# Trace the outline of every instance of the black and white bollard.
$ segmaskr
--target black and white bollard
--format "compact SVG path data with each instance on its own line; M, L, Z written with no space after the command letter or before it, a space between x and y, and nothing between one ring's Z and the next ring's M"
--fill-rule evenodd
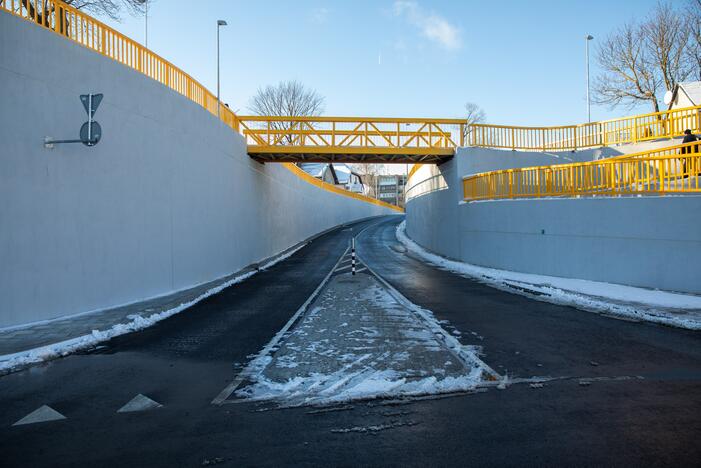
M355 275L355 239L353 236L352 239L351 251L352 265L352 275Z

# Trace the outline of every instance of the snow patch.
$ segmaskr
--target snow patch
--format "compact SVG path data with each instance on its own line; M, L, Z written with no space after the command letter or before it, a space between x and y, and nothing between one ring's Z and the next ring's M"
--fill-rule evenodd
M89 334L28 350L0 356L0 375L21 367L69 355L78 351L93 347L100 343L121 335L142 330L183 311L193 306L201 301L251 277L259 271L264 270L288 258L308 244L304 243L275 258L261 266L256 270L242 274L206 291L194 299L168 310L146 316L132 314L126 317L129 321L117 324L105 330L94 330Z
M538 300L577 307L585 310L694 330L701 330L701 296L661 291L609 283L515 272L484 267L451 260L430 252L417 244L406 235L405 228L406 221L402 221L397 227L396 232L397 239L410 251L428 262L441 268L479 281L499 289L526 295Z

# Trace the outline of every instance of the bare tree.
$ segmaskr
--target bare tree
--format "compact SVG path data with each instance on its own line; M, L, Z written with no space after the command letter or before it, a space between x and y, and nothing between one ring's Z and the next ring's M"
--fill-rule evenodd
M701 80L701 0L690 0L688 7L688 14L685 16L687 20L686 25L689 35L689 53L693 62L692 65L692 76L696 79Z
M146 3L152 0L63 0L63 2L77 9L84 10L94 14L107 16L112 19L119 20L121 11L126 11L131 14L139 14L143 13ZM50 17L54 14L55 4L46 0L19 0L16 4L16 8L22 7L28 13L31 18L37 17L37 22L46 25L50 24ZM0 4L10 5L9 0L0 0Z
M256 94L252 99L248 107L251 112L256 115L267 116L306 117L318 116L323 112L324 98L314 90L307 88L298 81L284 81L274 85L269 85L263 88L259 88ZM281 121L272 121L269 126L274 130L280 132L288 132L300 127L298 123ZM284 137L287 143L291 145L295 137L291 132Z
M651 16L642 26L646 46L650 52L650 56L666 90L673 90L677 83L682 82L688 78L692 71L693 65L692 55L689 50L690 28L690 15L684 15L679 11L674 10L669 3L659 3Z
M597 58L599 65L603 71L594 82L594 102L614 106L625 104L632 107L644 100L650 102L655 112L659 111L657 95L661 88L662 80L654 68L654 62L645 41L645 35L643 31L638 25L630 23L624 26L621 31L611 35L601 44L598 50Z
M466 124L463 128L463 139L466 140L468 135L471 133L472 127L473 124L477 124L484 123L486 119L486 115L484 111L478 104L472 102L468 102L464 105L466 113L465 118Z
M655 112L659 111L659 95L667 90L672 90L676 85L692 76L698 76L701 71L701 0L693 0L692 8L678 9L673 7L671 3L660 2L647 18L641 23L628 23L619 31L611 35L603 41L598 49L597 60L603 72L595 79L594 89L594 102L614 106L622 104L632 107L642 102L649 102Z

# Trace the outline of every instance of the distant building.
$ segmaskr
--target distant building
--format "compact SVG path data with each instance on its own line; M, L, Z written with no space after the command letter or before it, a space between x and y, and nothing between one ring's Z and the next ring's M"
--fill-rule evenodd
M375 191L379 200L398 206L403 207L405 203L405 197L406 175L377 175Z
M330 184L342 187L347 190L357 193L366 194L367 190L360 175L352 171L346 164L340 163L299 163L298 165L300 168L314 177Z

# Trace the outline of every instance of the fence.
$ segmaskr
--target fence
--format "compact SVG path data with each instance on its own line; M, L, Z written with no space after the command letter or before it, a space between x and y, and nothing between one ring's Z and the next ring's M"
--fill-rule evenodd
M699 116L701 106L658 112L578 125L551 127L527 127L481 124L475 124L468 127L467 143L472 146L532 151L566 151L584 148L626 143L634 143L662 138L670 138L683 135L685 128L696 132L701 130L701 120Z
M701 155L697 144L691 143L653 151L589 162L494 171L463 178L463 187L464 199L468 201L489 199L587 196L600 195L638 195L701 193Z
M248 144L272 149L285 146L292 146L340 148L350 148L354 147L375 148L379 151L388 148L402 149L415 148L423 148L428 154L432 150L453 150L458 146L457 142L464 143L461 139L464 121L457 119L363 118L341 117L292 117L238 116L241 130Z
M77 9L70 6L59 0L0 0L0 9L33 22L40 26L142 73L185 96L203 107L213 114L217 115L218 98L189 75L169 62L138 43ZM235 115L227 106L219 104L219 117L231 128L238 130L238 123Z

